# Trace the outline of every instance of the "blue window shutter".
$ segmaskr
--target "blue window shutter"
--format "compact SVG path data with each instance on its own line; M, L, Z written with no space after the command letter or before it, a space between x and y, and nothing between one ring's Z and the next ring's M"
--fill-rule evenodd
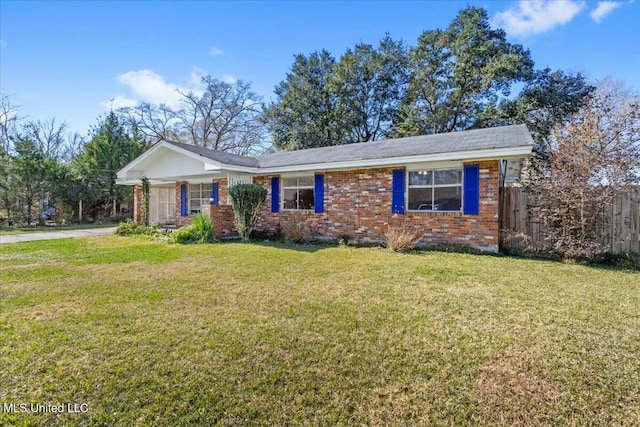
M279 192L280 194L279 187L279 177L272 177L271 180L271 212L279 212L279 197L280 199Z
M405 183L405 171L401 169L393 170L392 175L392 213L397 214L404 214L405 210L404 208L405 202L404 203Z
M187 185L185 184L181 184L180 189L180 208L181 216L184 216L183 217L187 216Z
M214 205L218 205L219 203L219 182L218 184L217 182L212 184L212 188L211 199L212 199L211 204Z
M464 167L464 174L463 213L467 215L479 215L479 165L468 165Z
M320 175L315 175L314 188L314 207L315 213L324 213L324 175L318 174Z

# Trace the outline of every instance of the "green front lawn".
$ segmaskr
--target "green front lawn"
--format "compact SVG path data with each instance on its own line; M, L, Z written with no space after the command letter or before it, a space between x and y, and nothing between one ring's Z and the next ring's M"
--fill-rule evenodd
M640 274L549 262L498 257L430 252L400 255L382 249L233 243L193 246L170 245L139 238L109 237L45 241L0 246L0 425L383 425L640 425ZM2 411L9 404L87 404L85 414L13 414Z

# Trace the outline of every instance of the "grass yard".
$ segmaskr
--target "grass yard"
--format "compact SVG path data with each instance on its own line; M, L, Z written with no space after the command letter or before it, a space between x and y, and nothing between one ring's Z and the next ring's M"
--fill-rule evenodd
M3 245L0 252L0 425L145 425L472 425L640 425L640 275L636 273L514 258L441 253L393 254L382 249L233 243L193 246L168 245L141 238L109 237L59 240ZM4 404L87 404L85 413L7 413Z

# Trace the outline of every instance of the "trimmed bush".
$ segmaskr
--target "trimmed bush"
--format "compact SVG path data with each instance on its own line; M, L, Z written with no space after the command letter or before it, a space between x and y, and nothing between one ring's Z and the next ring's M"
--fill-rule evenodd
M153 227L148 227L143 224L136 223L130 220L125 221L127 222L121 222L115 232L116 235L123 236L127 236L142 235L153 236L158 234L158 230Z
M145 225L149 225L150 201L150 185L149 181L147 177L142 177L142 213L143 221Z
M211 220L201 214L197 214L193 219L191 224L180 228L171 234L171 241L181 244L198 243L211 243L216 241L212 226Z
M233 186L228 189L228 193L233 207L234 215L234 224L236 229L244 241L248 241L252 230L257 220L260 210L266 199L267 195L267 191L265 187L255 184L239 184Z

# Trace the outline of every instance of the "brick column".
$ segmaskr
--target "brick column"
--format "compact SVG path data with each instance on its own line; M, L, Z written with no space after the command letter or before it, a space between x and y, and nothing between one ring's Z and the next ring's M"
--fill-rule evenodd
M142 208L143 204L142 189L142 185L135 185L133 192L134 199L133 220L136 223L143 223L143 217Z
M211 219L212 217L212 210L211 212L212 205L208 204L204 204L206 205L201 206L201 214L205 217Z
M217 205L219 206L210 205L210 214L213 228L217 237L225 238L226 237L236 237L239 235L235 229L233 209L231 205Z
M179 181L175 183L176 187L176 202L175 207L176 221L176 225L179 227L190 224L193 218L187 215L183 217L181 214L181 185L184 184L187 186L187 201L189 197L189 188L188 181Z

